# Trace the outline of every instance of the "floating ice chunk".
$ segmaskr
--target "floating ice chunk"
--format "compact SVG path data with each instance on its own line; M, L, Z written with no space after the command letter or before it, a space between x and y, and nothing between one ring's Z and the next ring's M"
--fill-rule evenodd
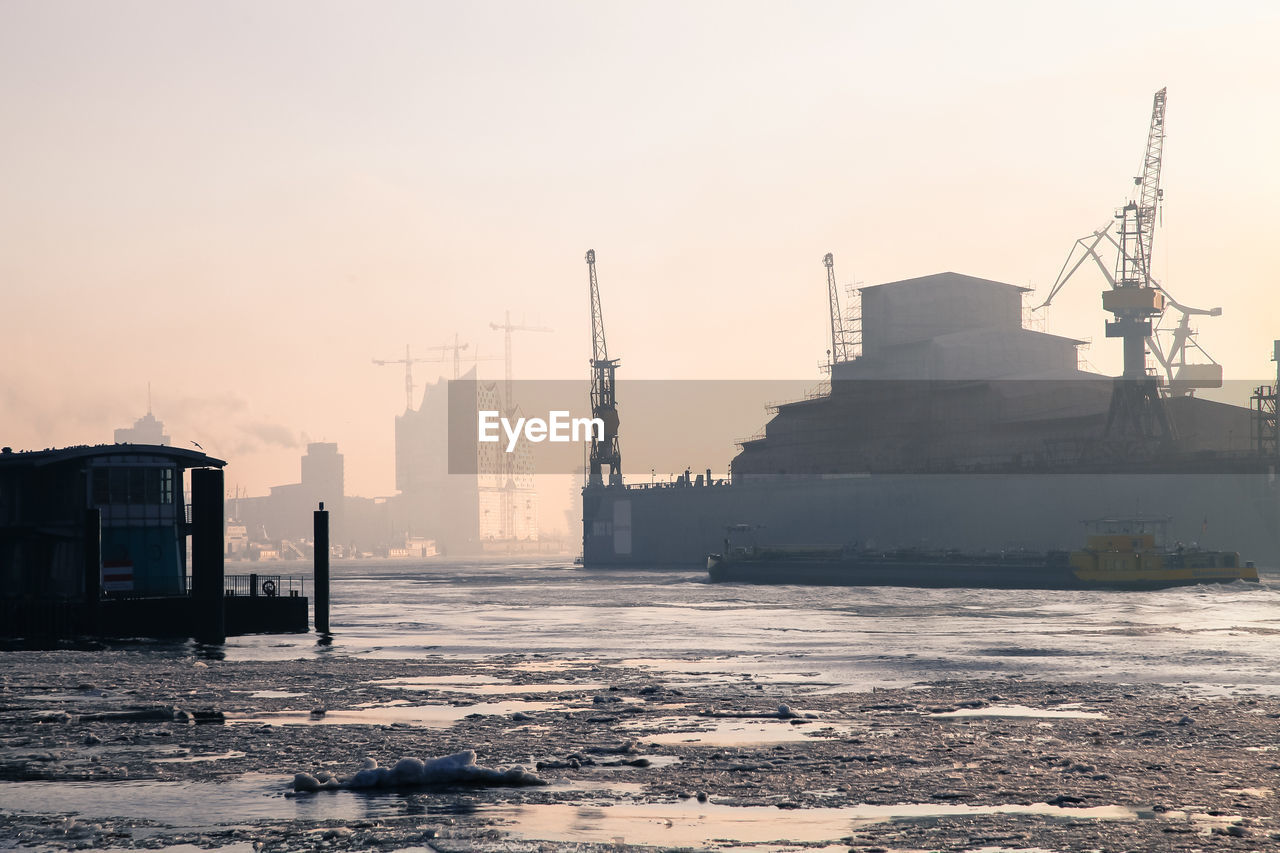
M318 778L310 773L300 772L295 775L293 782L293 790L299 792L309 792L323 790L327 789L331 787L335 788L339 786L329 786L320 782Z
M624 742L620 744L610 745L594 745L586 747L586 751L595 754L624 754L635 753L639 751L638 742L633 739Z
M301 771L294 776L293 786L295 792L343 789L365 789L460 785L483 787L546 785L545 781L519 765L503 769L488 768L476 764L476 754L472 749L461 752L428 761L410 757L403 758L392 767L380 767L374 759L368 757L362 762L360 770L347 779L340 779L322 771L314 775Z

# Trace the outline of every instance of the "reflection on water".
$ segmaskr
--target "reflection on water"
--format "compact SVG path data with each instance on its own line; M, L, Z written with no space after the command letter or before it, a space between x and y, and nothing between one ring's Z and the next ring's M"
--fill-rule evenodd
M716 840L816 842L835 841L864 825L894 820L989 814L1043 815L1080 820L1132 820L1144 816L1132 809L1113 805L1084 808L1066 808L1044 804L983 806L944 804L857 805L852 807L781 810L770 806L738 807L689 800L666 803L640 803L627 800L607 806L552 804L526 805L493 805L478 803L464 795L441 792L399 792L365 793L342 790L286 797L284 780L257 774L222 783L115 782L101 783L0 782L0 799L12 813L70 813L89 820L140 814L165 826L194 829L233 825L260 820L352 820L389 818L407 815L451 815L465 826L467 817L496 824L518 837L586 842L612 842L669 846L711 846ZM609 782L554 786L571 790L602 791L628 798L640 790L635 783ZM197 800L202 807L193 810L188 802Z
M407 690L461 693L473 695L537 694L553 694L604 689L607 685L602 682L553 682L530 684L499 683L477 675L446 675L444 676L412 677L376 680L367 683L375 685Z
M319 715L309 711L289 710L259 713L251 716L228 715L227 722L233 724L311 725L391 725L397 723L439 728L447 727L470 715L509 715L518 712L529 713L554 709L567 710L561 702L507 701L461 705L405 705L398 702L368 706L347 710L331 710Z
M557 838L573 842L610 842L668 847L719 847L721 842L777 842L806 843L837 841L860 827L893 820L992 814L1037 815L1086 820L1134 820L1140 816L1132 809L1116 805L1066 809L1048 804L983 806L931 804L877 805L789 810L772 807L733 807L690 800L676 803L623 803L605 807L562 805L484 807L484 814L503 818L502 828L520 838Z
M624 730L629 737L634 737L644 742L661 745L716 746L722 747L801 742L838 731L848 731L848 727L837 727L825 722L808 721L798 726L786 720L730 719L718 719L702 717L666 717L634 724L627 724Z

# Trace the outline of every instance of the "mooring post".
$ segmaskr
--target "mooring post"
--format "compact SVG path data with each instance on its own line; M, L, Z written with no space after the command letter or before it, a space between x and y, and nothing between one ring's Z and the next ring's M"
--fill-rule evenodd
M324 509L324 502L319 502L319 508L314 513L314 576L315 598L315 632L327 635L330 631L329 616L329 512Z
M217 468L192 468L191 488L192 494L192 570L195 640L205 643L222 643L226 640L224 589L224 472Z
M90 635L99 634L99 607L101 587L101 513L99 508L93 507L86 511L83 531L84 551L84 622L82 628L83 632Z

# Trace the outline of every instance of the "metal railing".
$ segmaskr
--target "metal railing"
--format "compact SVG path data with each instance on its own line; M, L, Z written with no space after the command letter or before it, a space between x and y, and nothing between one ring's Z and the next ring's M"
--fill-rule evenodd
M306 575L280 575L252 573L248 574L224 574L224 595L228 597L305 597ZM192 588L192 578L189 573L186 577L186 587L189 595Z

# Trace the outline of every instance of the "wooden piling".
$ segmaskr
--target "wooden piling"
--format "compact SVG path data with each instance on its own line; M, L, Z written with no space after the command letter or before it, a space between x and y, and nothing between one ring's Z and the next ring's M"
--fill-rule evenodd
M96 635L100 629L101 565L101 510L96 507L90 507L85 514L83 533L84 610L82 633Z
M199 642L221 644L226 640L224 593L224 472L217 468L198 468L191 470L192 511L192 571L195 639Z

